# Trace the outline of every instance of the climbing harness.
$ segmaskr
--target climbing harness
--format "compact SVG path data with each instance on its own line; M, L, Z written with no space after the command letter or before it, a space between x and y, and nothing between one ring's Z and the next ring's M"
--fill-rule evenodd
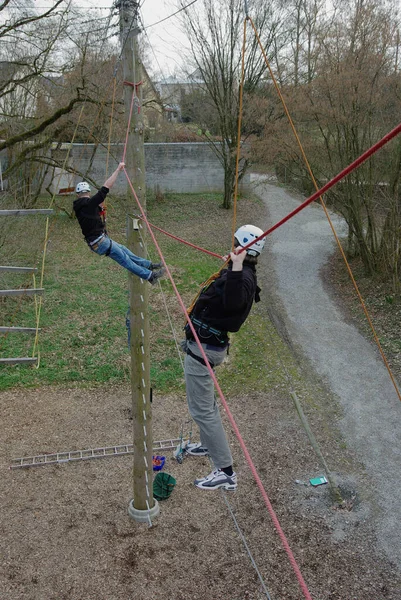
M202 333L210 333L214 335L218 339L222 345L227 343L227 332L219 330L198 319L193 316L190 316L191 322L196 326L195 330L202 335ZM187 339L193 339L193 335L188 323L186 323L184 329Z
M89 242L86 240L91 250L96 251L98 248L100 244L105 237L108 237L106 233L104 233L95 240L91 242ZM112 248L112 241L109 237L109 246L106 252L105 251L105 256L109 256Z
M99 214L102 220L105 231L106 231L107 210L107 207L105 203L102 205L99 206Z
M188 348L187 347L186 353L198 362L202 364L202 365L206 367L207 365L205 360L201 357L195 354ZM209 360L210 361L208 361L211 368L214 369L214 365L215 366L213 362Z

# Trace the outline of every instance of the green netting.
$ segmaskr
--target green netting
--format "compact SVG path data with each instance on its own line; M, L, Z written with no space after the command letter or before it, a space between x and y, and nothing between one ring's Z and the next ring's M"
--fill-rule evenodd
M153 487L153 497L159 501L166 499L170 496L176 484L176 479L167 473L163 472L159 472L154 478Z

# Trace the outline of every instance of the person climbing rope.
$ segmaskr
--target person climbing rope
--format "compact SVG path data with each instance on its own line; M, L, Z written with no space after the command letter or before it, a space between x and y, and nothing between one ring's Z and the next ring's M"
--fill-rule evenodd
M258 257L264 246L264 239L254 243L245 251L238 253L240 248L244 247L263 233L261 229L252 225L244 225L235 232L235 251L230 253L230 261L226 269L223 269L217 278L203 288L190 313L190 318L209 363L213 369L222 363L228 352L229 341L228 332L237 332L248 317L254 301L258 303L260 290L257 284L256 269ZM208 490L223 488L227 490L235 490L237 486L237 475L233 470L233 461L214 393L214 383L188 323L185 327L186 338L181 345L186 354L184 365L187 399L189 411L200 430L200 443L188 443L186 449L187 454L198 456L210 455L215 468L210 474L193 482L198 488Z
M86 242L91 250L100 255L108 256L129 271L152 284L156 283L165 273L161 263L153 263L149 260L135 255L129 249L109 238L106 227L103 203L109 191L115 183L119 172L124 168L125 165L122 161L96 194L90 197L91 187L86 181L78 183L75 190L78 197L72 204Z

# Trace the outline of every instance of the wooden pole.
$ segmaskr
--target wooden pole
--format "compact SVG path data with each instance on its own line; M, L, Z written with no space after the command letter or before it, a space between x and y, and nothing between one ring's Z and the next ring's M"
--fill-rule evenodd
M151 518L157 515L159 511L158 503L153 498L152 448L153 444L150 378L148 302L149 283L129 273L130 313L131 386L132 398L134 459L133 474L133 498L130 503L128 511L130 516L137 521L148 522L151 526ZM142 206L146 209L145 165L142 108L142 71L138 48L138 36L139 32L138 19L139 2L135 0L121 0L119 7L123 50L122 51L124 76L124 100L127 126L132 107L131 125L128 133L125 160L127 173L133 183ZM127 228L127 244L134 254L146 257L146 233L142 224L136 219L128 217ZM130 189L132 206L136 208L136 202Z

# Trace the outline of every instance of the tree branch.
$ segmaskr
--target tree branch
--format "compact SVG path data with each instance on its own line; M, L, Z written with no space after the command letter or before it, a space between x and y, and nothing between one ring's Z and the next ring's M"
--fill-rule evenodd
M68 105L59 109L50 117L42 122L41 124L36 127L29 130L23 133L9 138L0 144L0 151L6 148L12 147L16 144L30 139L41 133L49 126L58 120L62 115L70 113L76 104L84 100L78 96L78 97L72 99Z

